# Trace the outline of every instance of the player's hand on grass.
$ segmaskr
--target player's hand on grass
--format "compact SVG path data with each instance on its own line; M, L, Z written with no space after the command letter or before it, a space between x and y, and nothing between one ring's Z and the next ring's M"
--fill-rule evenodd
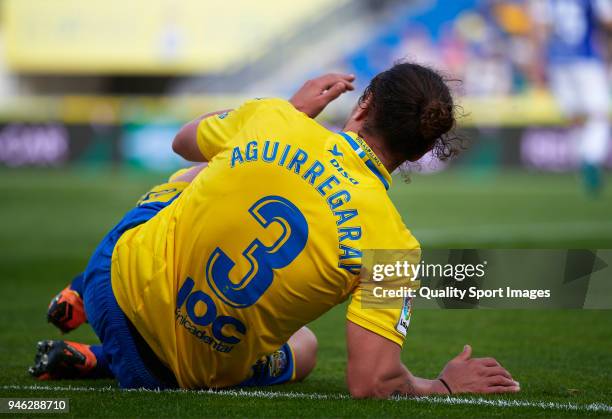
M330 73L314 79L308 80L292 97L289 101L297 109L312 118L316 117L329 103L345 92L354 90L353 82L356 76L350 74Z
M458 355L446 364L439 377L449 386L453 394L462 393L497 393L518 392L520 389L519 383L513 380L509 372L505 369L493 358L471 358L472 349L470 345L465 345L464 350Z

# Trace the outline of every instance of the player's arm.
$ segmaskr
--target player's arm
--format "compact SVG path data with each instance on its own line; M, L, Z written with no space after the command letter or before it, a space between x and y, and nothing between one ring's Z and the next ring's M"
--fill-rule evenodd
M231 111L227 109L206 114L184 125L176 135L173 141L172 146L173 151L182 157L189 161L196 162L206 162L207 160L200 149L197 142L198 128L202 120L217 115Z
M206 162L225 147L227 143L244 125L254 114L259 105L265 101L256 101L247 102L235 111L225 110L209 113L184 125L175 137L172 147L175 152L187 160L197 162ZM344 74L326 74L326 75L307 81L293 96L289 101L295 108L313 118L317 116L329 103L346 91L355 89L352 84L355 76Z
M315 118L330 102L334 100L347 91L354 90L353 81L355 80L355 76L351 74L334 73L330 73L314 79L309 80L293 95L289 101L296 109L306 114L311 118Z
M503 367L493 358L471 358L471 348L468 344L461 353L447 363L437 379L433 380L416 377L402 364L400 356L401 346L348 320L347 327L348 361L347 372L347 384L352 397L357 398L387 398L392 395L425 396L435 394L450 394L443 381L449 386L453 394L464 393L499 393L516 392L520 390L519 385Z

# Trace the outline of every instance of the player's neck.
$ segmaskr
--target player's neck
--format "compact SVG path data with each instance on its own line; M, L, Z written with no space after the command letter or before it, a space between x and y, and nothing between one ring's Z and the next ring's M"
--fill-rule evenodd
M378 138L371 139L363 138L363 139L381 161L387 170L389 174L393 173L401 164L402 162L392 158L391 153L388 152L384 146L380 143Z
M384 145L384 141L380 138L374 135L368 134L361 132L361 127L357 126L350 121L344 126L344 131L350 131L358 134L366 143L380 160L390 174L397 169L402 162L392 157L392 153L389 152Z

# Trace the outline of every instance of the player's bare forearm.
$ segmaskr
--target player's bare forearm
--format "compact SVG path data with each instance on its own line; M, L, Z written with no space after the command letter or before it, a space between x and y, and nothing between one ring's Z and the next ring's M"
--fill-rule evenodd
M175 137L172 144L173 151L188 161L197 162L206 162L206 159L200 150L197 143L197 132L199 124L203 119L230 111L230 109L221 110L205 114L184 125L179 131Z
M289 99L290 103L298 110L304 113L313 119L331 102L347 91L354 90L353 81L355 80L355 76L351 74L330 73L308 81Z
M338 97L343 93L350 90L354 90L353 83L355 76L347 74L334 74L330 73L320 77L307 81L289 100L295 108L306 114L312 118L316 117L327 105ZM206 114L184 125L175 137L172 146L174 152L189 161L196 162L204 162L207 160L199 148L197 142L198 125L204 119L230 110L226 109Z
M347 382L352 398L387 398L393 395L424 396L434 394L449 394L439 380L428 380L414 376L400 361L400 346L349 321L347 325L347 333L348 353L349 357L347 371Z
M414 376L401 362L400 357L401 348L396 343L348 321L347 328L348 359L347 382L351 395L355 398L387 398L393 395L424 396L435 394L481 393L495 393L518 392L520 388L518 383L512 379L511 375L494 358L471 358L471 347L467 344L461 353L447 363L437 379L431 380Z
M184 182L191 183L200 172L208 166L208 162L204 162L193 166L187 169L186 169L177 176L171 179L172 182Z
M349 389L353 398L379 398L384 399L394 395L407 396L427 396L435 394L449 394L448 390L444 386L441 381L426 379L414 376L404 365L398 363L396 369L388 371L384 377L381 377L374 382L362 381L362 385L351 385L349 380Z
M403 364L402 367L406 371L406 375L404 378L404 382L399 385L391 394L397 395L418 396L427 396L437 394L449 394L449 392L439 379L427 379L414 376L410 372Z

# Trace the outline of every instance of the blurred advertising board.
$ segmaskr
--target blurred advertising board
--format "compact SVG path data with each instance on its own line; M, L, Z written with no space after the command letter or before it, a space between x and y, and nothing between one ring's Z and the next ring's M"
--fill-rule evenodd
M123 165L142 170L167 171L174 170L184 165L181 158L171 152L171 142L181 123L132 123L123 125L67 124L59 122L39 123L28 123L16 122L0 124L0 166L11 167L34 166L63 166L77 163L88 165L106 164ZM461 134L466 138L466 149L453 163L441 162L428 155L415 164L410 165L410 171L435 172L452 167L460 167L486 170L500 168L525 168L548 172L563 172L575 170L581 166L578 150L569 130L549 127L529 128L509 127L511 128L464 129ZM612 168L612 151L606 160L606 167Z
M0 166L11 167L34 166L62 166L78 162L90 165L116 163L121 159L118 150L119 138L119 128L111 126L104 126L66 125L58 122L42 123L17 123L0 124Z
M161 171L169 172L177 169L184 165L184 160L179 156L173 153L170 146L172 140L178 131L181 125L153 124L132 124L125 127L122 131L122 139L120 147L121 155L125 163L131 167L148 170Z
M166 171L181 166L180 159L172 154L171 142L176 132L182 124L206 112L239 106L246 98L233 96L89 96L25 97L0 102L0 166L30 166L63 165L81 162L88 164L109 163L139 168ZM427 156L410 169L426 172L436 172L450 167L493 168L527 168L536 170L559 172L575 170L580 164L577 143L549 100L544 97L533 101L519 97L504 100L495 99L487 110L485 99L463 99L462 103L467 116L460 119L458 132L465 141L466 150L451 164ZM323 114L318 120L333 131L340 131L348 110L337 108ZM612 146L605 166L612 168Z

